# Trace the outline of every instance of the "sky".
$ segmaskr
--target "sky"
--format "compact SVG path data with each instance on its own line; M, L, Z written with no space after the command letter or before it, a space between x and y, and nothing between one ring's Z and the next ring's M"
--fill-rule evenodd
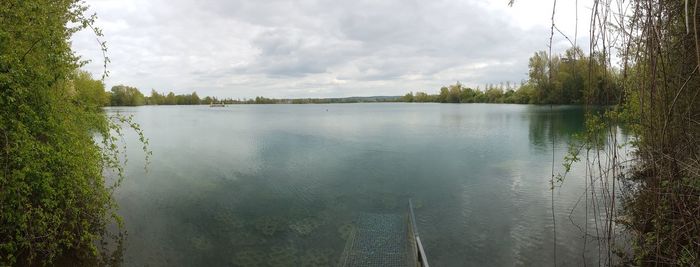
M152 89L161 92L190 93L195 91L201 96L248 98L258 96L285 98L402 95L410 91L437 92L440 87L458 82L473 87L509 82L518 84L527 78L529 57L539 50L548 50L553 2L548 0L517 0L511 8L506 0L296 0L88 0L89 12L98 14L97 26L102 29L108 50L110 76L105 79L107 88L121 84L137 87L147 95ZM591 1L560 0L556 4L555 22L560 31L586 50ZM72 45L77 54L92 62L82 68L99 78L104 69L100 49L93 32L83 30L72 37ZM562 52L572 44L556 31L552 50Z

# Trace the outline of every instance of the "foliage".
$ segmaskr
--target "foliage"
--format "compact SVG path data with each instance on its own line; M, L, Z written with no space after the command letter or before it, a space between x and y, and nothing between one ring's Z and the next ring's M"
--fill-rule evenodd
M602 32L590 41L601 45L592 47L585 71L589 73L583 80L583 98L587 104L621 102L618 106L601 116L589 116L586 124L587 130L580 142L571 147L564 166L567 172L571 162L579 160L580 151L592 152L593 156L586 156L589 174L591 194L586 201L594 204L594 213L600 214L602 231L596 230L605 246L607 265L613 265L613 252L625 263L644 266L698 266L700 262L700 144L700 107L697 103L700 92L700 31L699 1L632 1L619 9L626 10L626 16L610 16L610 2L593 1L592 29ZM632 254L614 249L615 224L623 225L631 236ZM619 156L618 147L630 145L635 151L631 165ZM635 137L630 143L619 144L615 130L623 127ZM609 59L613 45L620 60L621 71L614 71ZM621 41L610 43L602 36L614 36ZM575 86L582 86L578 77L572 81ZM622 199L622 210L616 207L618 199ZM610 144L606 148L599 145L606 142ZM691 25L688 17L694 17ZM618 184L625 186L616 190Z
M107 185L103 171L112 169L119 175L114 181L117 185L123 175L117 143L121 122L125 122L136 128L144 143L148 143L136 125L127 118L117 117L116 121L110 120L100 108L107 100L102 82L90 78L88 73L77 71L83 62L71 51L69 40L73 33L89 27L100 37L100 31L92 26L96 16L85 17L86 6L75 0L43 0L31 1L9 0L0 2L0 265L24 265L49 264L60 258L72 258L79 262L96 264L95 260L108 261L107 254L97 246L107 237L107 224L119 221L112 193L115 187Z
M632 124L631 130L639 138L634 144L637 150L638 165L632 175L641 184L630 200L625 203L625 214L631 218L628 228L635 232L635 259L637 264L646 265L654 264L667 265L696 266L700 263L700 158L700 106L697 101L700 90L700 77L698 73L700 65L700 54L698 1L694 1L694 11L689 11L682 1L657 2L654 7L636 6L634 19L642 22L628 30L633 33L649 28L658 29L650 34L629 34L629 52L623 57L629 61L623 82L626 88L625 111L619 116ZM695 17L693 24L686 24L686 16Z
M177 95L172 92L166 94L162 94L152 89L149 96L144 96L138 88L122 85L116 85L118 86L113 86L109 95L109 105L114 106L131 106L154 105L195 105L225 102L214 97L210 97L200 98L196 92L189 94L181 94Z
M152 90L150 96L146 98L144 105L189 105L208 104L218 102L218 100L207 97L201 100L195 91L191 94L176 95L172 92L169 92L167 95L161 94L154 90Z
M110 95L110 104L113 106L139 106L144 105L146 101L144 95L136 88L122 85L118 85L112 87Z
M110 95L105 90L104 84L102 80L96 80L92 78L90 73L83 71L77 71L72 79L73 87L70 93L75 95L75 99L78 103L77 104L96 111L110 104Z
M536 52L529 60L529 80L521 84L516 90L510 83L497 85L489 84L485 86L483 90L466 87L459 82L453 85L441 87L438 94L430 95L423 92L409 93L397 100L403 102L472 103L507 103L530 104L581 104L585 103L603 105L607 105L619 103L621 94L619 82L620 78L617 71L601 67L604 62L601 56L586 57L579 48L571 48L562 55L556 55L550 59L546 52L542 51Z

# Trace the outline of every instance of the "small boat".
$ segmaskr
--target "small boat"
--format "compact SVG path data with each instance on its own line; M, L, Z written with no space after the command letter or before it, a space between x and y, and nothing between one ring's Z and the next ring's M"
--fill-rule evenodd
M374 266L429 267L425 251L417 230L412 201L409 199L407 214L385 213L363 213L354 220L352 230L348 238L338 266Z

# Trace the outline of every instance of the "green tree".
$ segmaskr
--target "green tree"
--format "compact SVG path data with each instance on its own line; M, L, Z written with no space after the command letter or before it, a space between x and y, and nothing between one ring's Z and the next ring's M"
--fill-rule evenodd
M173 92L169 92L166 97L165 100L165 105L176 105L177 103L177 99L174 93Z
M462 85L459 83L457 83L454 85L449 86L449 91L446 100L446 102L451 103L459 103L460 101L460 97L462 90Z
M448 98L449 94L449 89L446 87L442 87L438 96L437 97L437 102L443 103L447 103Z
M427 93L423 92L416 92L414 99L414 102L430 102L432 101L430 96Z
M147 100L147 104L150 105L161 105L165 104L165 96L152 89L151 92L151 93Z
M409 92L400 99L401 102L414 102L414 97L413 92Z
M111 93L111 106L139 106L145 104L145 98L143 94L136 88L123 85L112 86Z
M549 79L548 56L545 51L537 51L529 60L529 80L534 86L536 88L535 103L546 103L548 99L550 88Z
M200 100L201 101L199 97L196 92L193 92L191 95L190 104L195 105L196 105L200 104Z
M502 103L503 101L502 99L504 94L502 89L497 87L491 87L491 88L487 90L484 94L485 94L486 102L491 103Z
M105 103L103 83L90 79L88 74L76 71L82 65L71 49L70 40L73 33L92 26L95 18L84 16L86 7L76 0L6 0L0 2L0 266L18 266L50 265L57 257L69 257L78 261L76 265L99 265L94 259L104 258L97 245L105 236L108 223L117 221L112 186L106 184L104 173L111 170L122 174L113 131L119 127L98 108Z
M75 98L79 105L82 105L90 108L96 110L103 106L110 105L110 99L109 95L105 90L104 83L100 80L94 80L88 72L82 71L76 71L73 75L72 83L73 87L73 94L75 94Z

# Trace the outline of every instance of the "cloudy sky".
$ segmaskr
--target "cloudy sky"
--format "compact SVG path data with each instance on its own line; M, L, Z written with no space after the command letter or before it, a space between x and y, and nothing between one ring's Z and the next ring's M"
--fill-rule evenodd
M344 1L303 0L88 0L90 11L98 14L98 26L103 29L111 62L108 68L111 74L106 80L108 88L119 83L134 86L146 93L152 90L185 93L197 91L199 95L240 98L261 97L332 97L386 95L400 95L410 91L436 92L440 86L457 82L472 86L510 81L517 82L527 78L527 60L535 51L548 49L552 0L516 0L514 7L508 7L507 0L351 0ZM92 33L82 32L73 36L73 48L85 59L94 60L84 68L97 76L102 72L101 53ZM573 38L576 27L576 0L558 0L555 20L561 31ZM578 43L586 49L589 16L588 1L578 1ZM554 51L562 51L570 46L568 41L558 34L554 38Z

